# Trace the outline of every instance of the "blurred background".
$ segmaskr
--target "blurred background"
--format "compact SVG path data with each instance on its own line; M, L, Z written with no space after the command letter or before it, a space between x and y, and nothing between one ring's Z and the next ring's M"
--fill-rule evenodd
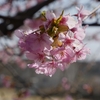
M18 38L14 35L14 31L18 29L22 29L27 30L31 29L36 29L40 23L40 13L43 11L48 11L48 10L52 11L57 14L55 15L61 14L62 10L64 10L64 14L69 14L73 15L77 13L77 11L75 7L80 7L82 4L84 7L84 9L91 11L99 5L100 5L100 0L47 0L0 0L0 100L100 100L100 9L99 9L94 13L93 13L91 17L87 19L83 22L83 26L88 25L86 29L86 36L84 42L86 43L87 47L89 47L91 52L90 53L85 60L71 64L68 69L67 69L63 72L59 70L52 76L54 77L48 77L44 75L38 75L36 74L34 69L28 68L27 65L30 61L25 57L24 52L19 49L18 44Z

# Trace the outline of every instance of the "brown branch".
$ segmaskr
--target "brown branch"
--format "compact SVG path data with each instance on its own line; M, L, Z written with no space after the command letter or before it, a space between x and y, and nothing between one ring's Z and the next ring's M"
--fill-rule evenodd
M4 22L0 24L0 29L2 34L1 35L1 36L5 35L9 35L12 34L13 31L18 28L22 25L23 25L24 20L28 18L32 18L35 13L43 7L56 0L45 0L44 2L37 4L37 5L30 8L22 12L17 13L16 16L12 17L8 16L7 17L3 16L0 15L0 18L4 20ZM9 26L12 26L11 30L10 28L9 30Z
M92 11L91 12L91 13L84 18L83 21L87 19L89 17L100 8L100 5L99 5Z
M86 25L93 26L100 26L100 24L96 22L92 23L85 23L81 24L84 26Z

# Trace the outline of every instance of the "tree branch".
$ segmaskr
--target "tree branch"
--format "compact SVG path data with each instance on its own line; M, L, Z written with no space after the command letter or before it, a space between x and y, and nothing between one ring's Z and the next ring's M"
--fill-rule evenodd
M28 18L32 18L35 13L43 7L56 0L45 0L44 2L37 4L37 5L30 8L22 12L17 13L16 16L12 17L7 16L7 17L0 15L0 18L4 20L4 22L0 24L0 33L3 33L1 34L0 35L0 36L7 35L11 35L14 30L18 28L22 25L23 25L24 20Z
M84 26L86 25L93 26L100 26L100 24L96 22L92 23L85 23L81 24Z

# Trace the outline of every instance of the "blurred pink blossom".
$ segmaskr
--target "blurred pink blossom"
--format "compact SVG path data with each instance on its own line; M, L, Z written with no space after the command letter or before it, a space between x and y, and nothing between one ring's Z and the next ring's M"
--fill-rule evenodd
M62 80L62 87L66 90L68 91L70 89L70 85L66 77L65 76Z
M74 100L71 96L67 96L65 100Z

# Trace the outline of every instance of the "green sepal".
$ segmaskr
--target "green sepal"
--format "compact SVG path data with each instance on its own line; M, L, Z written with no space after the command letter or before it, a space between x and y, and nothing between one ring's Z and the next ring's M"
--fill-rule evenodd
M60 25L59 23L58 28L58 32L64 32L69 30L69 27L65 25Z
M46 32L45 31L44 25L40 25L42 26L39 26L39 28L41 32L42 33Z
M65 10L63 10L60 16L56 21L56 25L58 25L62 19L62 18L64 11Z
M44 19L45 22L47 19L45 15L46 15L46 12L44 11L40 13L42 14L41 15Z

